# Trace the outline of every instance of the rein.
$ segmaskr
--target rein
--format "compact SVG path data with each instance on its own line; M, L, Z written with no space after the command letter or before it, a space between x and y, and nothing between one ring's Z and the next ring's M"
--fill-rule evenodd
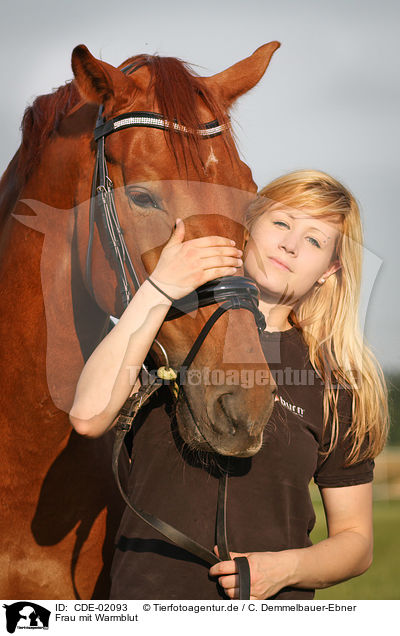
M134 505L122 487L119 475L119 459L124 440L140 408L163 384L163 380L173 380L174 395L178 396L181 386L178 382L182 379L214 324L229 309L246 309L253 313L259 332L265 330L265 319L258 307L259 291L252 279L238 276L227 276L207 283L183 298L174 302L164 320L172 320L198 308L216 304L220 305L206 322L187 355L178 372L169 367L167 354L156 340L164 352L167 365L158 369L158 377L153 377L149 384L141 386L138 392L128 398L119 413L116 424L112 463L113 470L119 490L128 507L146 523L180 547L211 565L223 560L230 560L226 528L226 510L228 470L219 478L216 533L219 557L172 526ZM141 111L125 113L107 121L103 117L103 109L101 105L94 132L94 138L97 146L96 159L93 177L89 217L89 237L86 258L86 279L90 294L94 297L91 268L94 223L99 223L96 213L100 208L102 222L116 265L118 283L124 310L128 305L133 295L127 276L127 269L136 291L141 285L127 248L115 205L112 182L109 177L105 153L105 137L120 130L132 127L146 127L177 131L183 134L188 132L187 128L175 122L169 122L161 114ZM250 599L250 572L247 558L239 556L236 561L239 572L240 599ZM220 125L217 120L203 124L197 132L203 139L223 134L227 124Z

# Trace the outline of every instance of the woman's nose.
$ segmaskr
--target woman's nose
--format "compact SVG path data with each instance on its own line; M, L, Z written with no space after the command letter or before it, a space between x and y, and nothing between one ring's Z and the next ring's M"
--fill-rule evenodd
M296 237L293 232L287 231L283 235L279 244L279 247L288 253L293 255L297 255L297 248L298 250Z

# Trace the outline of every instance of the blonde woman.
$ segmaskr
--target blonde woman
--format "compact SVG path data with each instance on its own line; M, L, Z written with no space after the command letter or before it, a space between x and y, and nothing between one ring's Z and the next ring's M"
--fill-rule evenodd
M254 277L261 291L260 306L268 325L260 340L277 385L277 402L264 434L264 445L254 457L232 459L228 511L228 533L230 548L249 557L251 576L251 599L313 599L314 588L326 587L364 572L372 560L372 492L373 460L384 444L386 432L386 396L382 376L358 333L357 310L361 271L361 232L358 206L349 192L335 180L320 172L295 172L271 183L248 212L249 238L245 263L247 275ZM135 488L135 504L162 516L197 540L213 537L214 521L209 502L215 502L218 482L212 467L186 452L171 431L170 413L161 400L147 407L135 438L135 459L129 485ZM122 599L214 599L239 597L235 561L224 561L211 568L161 538L126 509L117 537L113 567L111 598ZM146 280L116 326L93 353L81 374L70 418L78 432L94 438L110 428L116 413L99 412L98 405L111 390L120 407L126 398L126 388L114 378L124 359L140 367L171 303ZM195 287L196 280L234 273L242 265L241 254L227 239L211 237L184 242L184 223L180 220L152 275L158 286L172 296L172 290ZM321 489L330 537L313 546L309 538L315 519L309 493L309 482L313 478ZM221 269L205 271L211 251Z
M324 588L362 573L371 565L373 549L372 518L372 483L373 459L382 449L387 435L387 401L385 385L381 370L363 341L358 324L358 310L361 274L362 234L359 210L355 199L345 187L327 174L315 171L297 171L276 179L260 192L260 198L248 213L249 238L245 263L247 274L257 282L261 292L260 307L266 318L268 326L262 337L264 351L268 360L279 350L277 365L270 362L278 387L278 402L272 418L282 433L266 435L266 447L281 465L276 479L283 482L269 493L273 500L260 499L260 508L268 507L272 524L280 525L281 544L258 552L245 551L241 553L249 558L251 573L251 594L253 599L284 598L278 592L291 587L305 589ZM313 515L309 509L309 528L304 525L309 507L308 480L313 476L320 489L327 521L328 539L305 548L305 532L312 529ZM210 569L231 599L239 596L234 561L218 563Z

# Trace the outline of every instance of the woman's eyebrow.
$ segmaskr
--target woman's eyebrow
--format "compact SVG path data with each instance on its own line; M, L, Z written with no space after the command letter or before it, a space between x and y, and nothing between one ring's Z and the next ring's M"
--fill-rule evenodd
M309 231L316 231L321 233L329 240L332 238L322 230L321 229L314 226L310 226L312 227L308 228Z
M304 219L308 218L309 215L296 215L285 210L280 209L282 210L276 210L276 212L282 212L292 219L294 220L299 219ZM329 240L332 238L322 230L320 228L313 226L312 226L308 228L308 231L317 231L321 233Z

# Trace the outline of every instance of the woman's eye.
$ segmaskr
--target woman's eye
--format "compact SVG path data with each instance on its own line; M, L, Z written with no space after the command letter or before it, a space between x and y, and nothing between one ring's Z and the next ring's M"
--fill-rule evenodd
M320 244L315 238L311 237L307 237L307 240L313 245L318 248L322 247L321 246Z
M274 225L288 229L289 229L289 225L286 223L282 221L276 221L275 220Z
M158 208L157 202L153 198L149 193L142 191L132 191L128 194L132 202L139 207L144 208Z

